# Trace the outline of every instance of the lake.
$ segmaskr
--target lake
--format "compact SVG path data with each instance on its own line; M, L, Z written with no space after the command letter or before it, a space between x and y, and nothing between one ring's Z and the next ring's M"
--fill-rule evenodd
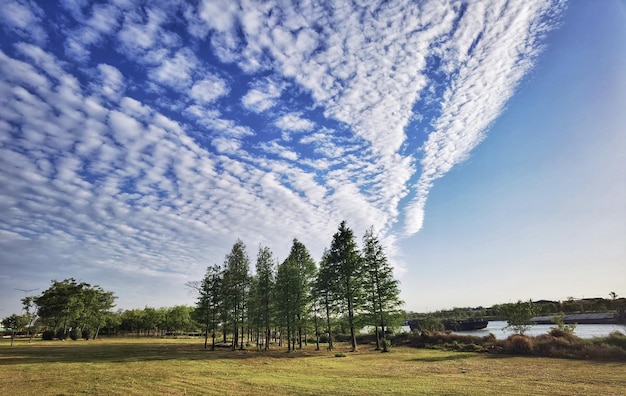
M606 336L614 331L618 331L626 335L626 325L608 324L580 324L575 326L574 333L581 338L589 338ZM478 336L485 336L492 332L495 335L497 339L505 339L514 332L508 330L504 330L507 324L507 321L490 321L486 329L462 332L460 331L454 333ZM548 333L552 327L556 325L534 325L524 334L531 336L535 336Z

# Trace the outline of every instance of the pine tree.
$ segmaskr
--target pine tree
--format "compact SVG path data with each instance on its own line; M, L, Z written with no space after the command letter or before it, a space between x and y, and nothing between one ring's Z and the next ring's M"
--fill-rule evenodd
M230 253L226 257L225 261L224 282L224 293L226 309L231 322L233 333L233 338L232 349L236 349L239 342L241 342L240 349L243 349L243 332L245 315L246 301L249 284L249 260L244 243L239 239L234 245Z
M342 303L343 313L347 315L351 336L352 351L356 351L357 347L355 325L355 313L361 310L364 303L363 262L354 239L354 235L351 229L347 227L346 223L344 220L340 225L338 231L334 236L328 254L328 264L330 268L330 272L337 277L337 281L330 283L333 293Z
M256 269L257 276L256 299L259 311L260 321L264 331L264 349L269 351L269 342L271 335L271 321L272 291L274 287L274 261L271 250L266 247L259 247L259 251L257 256Z
M382 245L379 240L375 235L372 227L365 234L364 238L363 259L365 278L365 287L368 300L366 304L368 310L374 323L376 331L376 350L380 349L380 342L382 337L382 345L383 351L387 352L386 327L390 314L394 312L402 302L399 297L399 283L393 276L393 269L389 264ZM379 325L381 329L381 335L378 331Z
M223 277L223 268L216 263L215 265L208 267L205 276L200 284L198 301L197 302L197 310L201 317L205 328L204 330L205 336L204 349L207 349L209 330L211 333L212 341L211 350L215 350L215 341L218 322L218 317L223 301L222 297Z

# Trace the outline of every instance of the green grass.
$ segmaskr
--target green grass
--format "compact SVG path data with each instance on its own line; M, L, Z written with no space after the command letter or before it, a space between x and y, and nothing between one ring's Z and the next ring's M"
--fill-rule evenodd
M388 353L381 353L362 345L359 352L350 353L348 346L341 346L331 353L324 351L315 352L313 346L290 354L277 348L269 352L219 350L214 352L202 350L202 340L140 339L103 339L96 341L35 341L29 345L25 340L17 340L15 346L10 347L8 340L0 340L0 393L10 395L74 395L78 394L135 395L270 394L333 395L396 395L413 394L440 395L482 395L487 394L532 395L621 395L626 387L626 370L623 363L615 363L529 357L507 357L482 354L395 347ZM337 352L346 354L344 358L335 358Z

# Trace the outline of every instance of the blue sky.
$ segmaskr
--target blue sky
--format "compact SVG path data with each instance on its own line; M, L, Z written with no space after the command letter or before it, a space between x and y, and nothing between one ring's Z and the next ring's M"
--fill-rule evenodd
M372 224L383 240L401 286L406 309L420 311L461 306L489 305L520 299L608 296L609 291L626 294L626 138L623 130L626 119L626 5L619 1L448 1L319 2L306 5L269 1L142 2L129 0L37 2L2 0L0 23L0 317L20 310L21 289L46 289L51 279L76 278L116 292L118 308L194 304L185 282L202 278L207 265L221 263L238 237L245 242L253 263L260 244L269 247L279 261L287 256L293 237L302 241L317 260L344 218L359 238Z

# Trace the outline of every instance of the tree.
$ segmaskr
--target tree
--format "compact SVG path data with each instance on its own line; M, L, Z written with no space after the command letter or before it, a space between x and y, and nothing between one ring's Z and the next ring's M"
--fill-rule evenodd
M216 264L208 267L205 276L202 281L199 290L199 294L197 304L197 311L201 320L204 325L204 332L205 336L204 349L207 349L209 331L211 332L212 340L211 350L215 350L215 341L218 322L217 320L222 304L223 270L221 266Z
M6 328L11 330L11 346L13 346L15 337L17 333L23 331L23 329L29 325L31 320L30 316L26 315L27 314L22 315L12 314L11 316L7 317L2 320L2 325Z
M181 333L186 332L190 330L193 323L191 318L191 314L192 308L182 305L178 305L180 306L175 306L169 309L167 316L167 327L168 331L175 333Z
M275 290L275 295L277 319L280 325L286 327L287 333L288 352L292 352L292 339L294 339L294 332L296 321L297 302L296 299L298 284L298 269L296 264L293 259L288 258L278 266L277 270Z
M535 324L529 320L538 314L538 307L530 300L527 302L523 302L519 299L518 302L513 304L502 304L499 309L501 315L503 315L507 320L507 326L504 328L513 330L517 334L523 334L531 328Z
M364 237L363 262L365 277L365 289L368 297L367 308L374 322L376 335L376 349L380 350L380 342L381 338L383 351L387 352L386 325L389 317L392 313L397 311L398 307L402 302L399 297L399 283L393 276L393 269L389 264L382 245L375 235L372 227L366 233ZM381 335L378 331L379 325L381 329Z
M332 351L334 346L333 345L332 326L331 319L337 311L336 299L333 293L339 288L334 283L338 281L333 271L335 268L330 265L329 253L326 249L322 256L317 277L313 289L313 294L314 298L324 314L326 327L326 332L328 339L328 352Z
M345 221L342 221L337 232L334 236L328 254L328 265L331 267L330 272L337 276L337 282L330 283L335 290L333 294L337 296L341 302L344 313L347 314L348 324L350 328L352 351L357 351L355 324L354 320L356 311L360 310L363 306L364 301L363 272L363 261L358 251L352 230L348 228Z
M233 330L233 339L232 348L235 350L240 339L241 343L240 349L243 349L243 340L246 300L249 283L249 260L244 243L238 239L231 251L226 257L225 262L224 281L224 288L225 308L229 313ZM239 331L239 325L241 325L241 331Z
M32 302L36 305L38 314L44 324L48 327L56 330L61 334L66 334L69 328L80 330L89 326L97 329L95 333L97 337L97 331L105 322L107 313L114 305L115 295L111 292L107 292L97 285L93 286L85 282L77 283L73 277L62 281L53 280L52 285L39 296L32 298Z
M295 291L294 302L294 310L297 328L299 349L302 348L303 327L306 325L309 312L311 308L312 296L312 288L317 271L315 263L305 245L296 239L294 239L288 260L291 260L296 269Z
M271 252L269 248L260 246L257 257L256 268L257 277L256 297L260 319L260 324L264 330L264 350L269 351L269 342L271 335L271 319L272 293L274 286L274 260Z

